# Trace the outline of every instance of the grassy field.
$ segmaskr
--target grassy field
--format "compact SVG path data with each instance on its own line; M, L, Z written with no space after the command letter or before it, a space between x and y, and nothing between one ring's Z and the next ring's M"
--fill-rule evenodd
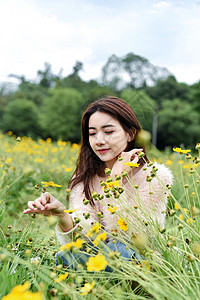
M200 178L199 173L199 144L187 153L172 152L166 150L163 154L154 148L148 149L148 155L151 160L166 164L172 171L174 175L174 182L173 187L165 187L169 195L166 222L165 228L160 228L157 224L151 223L152 236L149 240L140 235L130 239L131 247L144 256L146 260L141 260L139 264L122 260L116 251L105 255L102 240L105 238L96 231L96 237L99 254L95 256L78 235L77 240L67 247L76 251L85 251L91 256L86 265L78 265L77 270L67 270L61 265L55 266L55 255L60 248L55 235L54 229L56 221L55 217L46 218L40 215L23 215L22 211L27 207L27 202L36 198L46 189L67 206L68 182L74 169L79 149L79 145L61 141L52 142L51 139L34 141L25 137L17 140L10 131L7 135L0 135L0 261L0 298L5 299L36 299L126 299L161 299L165 300L178 299L197 299L200 294L200 210L199 187ZM115 236L115 240L127 242L122 233ZM106 264L112 268L113 272L108 273L104 271ZM45 189L42 182L47 182Z

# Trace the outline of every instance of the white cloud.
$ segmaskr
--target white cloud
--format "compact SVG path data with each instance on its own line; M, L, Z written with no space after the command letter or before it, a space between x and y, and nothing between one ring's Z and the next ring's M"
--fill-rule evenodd
M171 6L169 2L163 1L161 1L155 4L153 4L154 9L155 8L162 9L169 8Z

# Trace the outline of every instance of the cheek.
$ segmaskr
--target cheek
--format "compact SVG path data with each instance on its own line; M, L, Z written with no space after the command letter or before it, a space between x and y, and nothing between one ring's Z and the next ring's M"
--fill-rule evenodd
M112 138L114 139L110 140L110 144L111 143L113 144L113 148L116 149L122 149L122 151L125 149L128 143L128 140L126 136L124 135L119 134L116 136Z

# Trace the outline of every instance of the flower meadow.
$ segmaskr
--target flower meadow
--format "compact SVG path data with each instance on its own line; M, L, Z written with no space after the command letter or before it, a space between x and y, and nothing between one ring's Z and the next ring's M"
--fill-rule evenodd
M144 221L148 234L135 233L128 218L120 214L115 199L120 202L120 196L123 192L123 188L119 183L120 178L127 174L119 174L118 178L113 179L109 177L109 170L106 170L108 177L107 181L102 183L102 192L113 201L107 208L111 214L118 216L116 224L117 229L110 233L113 238L113 243L120 241L137 252L141 259L129 261L122 259L118 251L106 251L104 242L109 234L101 226L101 212L98 213L99 222L95 223L87 233L87 239L83 239L81 235L81 225L77 230L74 240L62 246L58 242L54 231L57 220L56 216L45 217L41 215L23 215L22 211L27 207L27 202L38 198L42 192L46 191L51 193L68 207L67 199L70 194L68 187L68 182L73 172L79 150L79 145L63 141L52 142L51 139L35 141L27 137L16 137L10 131L6 135L0 134L0 185L1 189L0 198L0 298L4 300L33 299L33 300L56 299L160 299L166 300L175 299L197 299L200 294L200 200L199 185L200 181L199 170L199 156L200 146L198 142L192 149L175 148L161 152L151 146L146 150L150 161L147 168L151 168L154 161L165 164L172 170L174 178L173 186L165 186L168 199L165 224L163 228L147 217ZM77 264L76 269L68 268L62 264L58 257L58 265L55 264L57 251L80 253L87 256L86 264ZM94 192L92 194L94 201L102 201L102 196ZM156 170L152 169L151 174L146 180L151 185L151 180L156 174ZM130 214L138 212L138 206L128 208ZM96 250L95 253L88 240L92 240ZM133 187L136 192L140 188L133 183ZM126 234L127 230L133 233L127 238ZM88 206L88 200L84 198L84 204ZM74 211L67 209L68 214ZM85 214L86 220L90 216ZM136 164L131 168L137 168ZM78 219L74 222L79 223Z

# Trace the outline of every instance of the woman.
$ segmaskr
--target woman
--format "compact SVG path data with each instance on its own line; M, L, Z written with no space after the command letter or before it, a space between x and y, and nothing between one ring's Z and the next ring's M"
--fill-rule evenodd
M57 215L59 220L56 229L57 237L62 245L73 240L74 234L78 228L82 227L81 235L87 238L93 225L100 223L102 229L107 232L106 249L118 250L124 259L130 259L137 256L133 249L127 248L125 244L118 241L115 245L112 238L113 234L123 233L125 240L129 240L133 235L141 231L146 232L148 222L150 232L152 223L157 222L159 226L164 226L165 214L167 198L166 185L172 185L172 173L163 165L155 164L150 168L143 148L135 148L135 142L141 130L140 125L134 113L128 104L119 98L113 97L107 97L96 101L89 105L82 117L82 135L81 148L76 169L70 181L69 185L71 189L70 202L69 210L76 210L71 214L67 213L63 204L48 193L43 193L40 198L28 202L28 209L24 210L24 214L31 213L42 213L45 215ZM65 264L74 266L75 261L84 262L88 258L80 258L77 254L73 256L71 251L70 258L59 252L59 256ZM128 172L128 176L121 178L121 174L125 176ZM114 182L109 183L113 178Z

